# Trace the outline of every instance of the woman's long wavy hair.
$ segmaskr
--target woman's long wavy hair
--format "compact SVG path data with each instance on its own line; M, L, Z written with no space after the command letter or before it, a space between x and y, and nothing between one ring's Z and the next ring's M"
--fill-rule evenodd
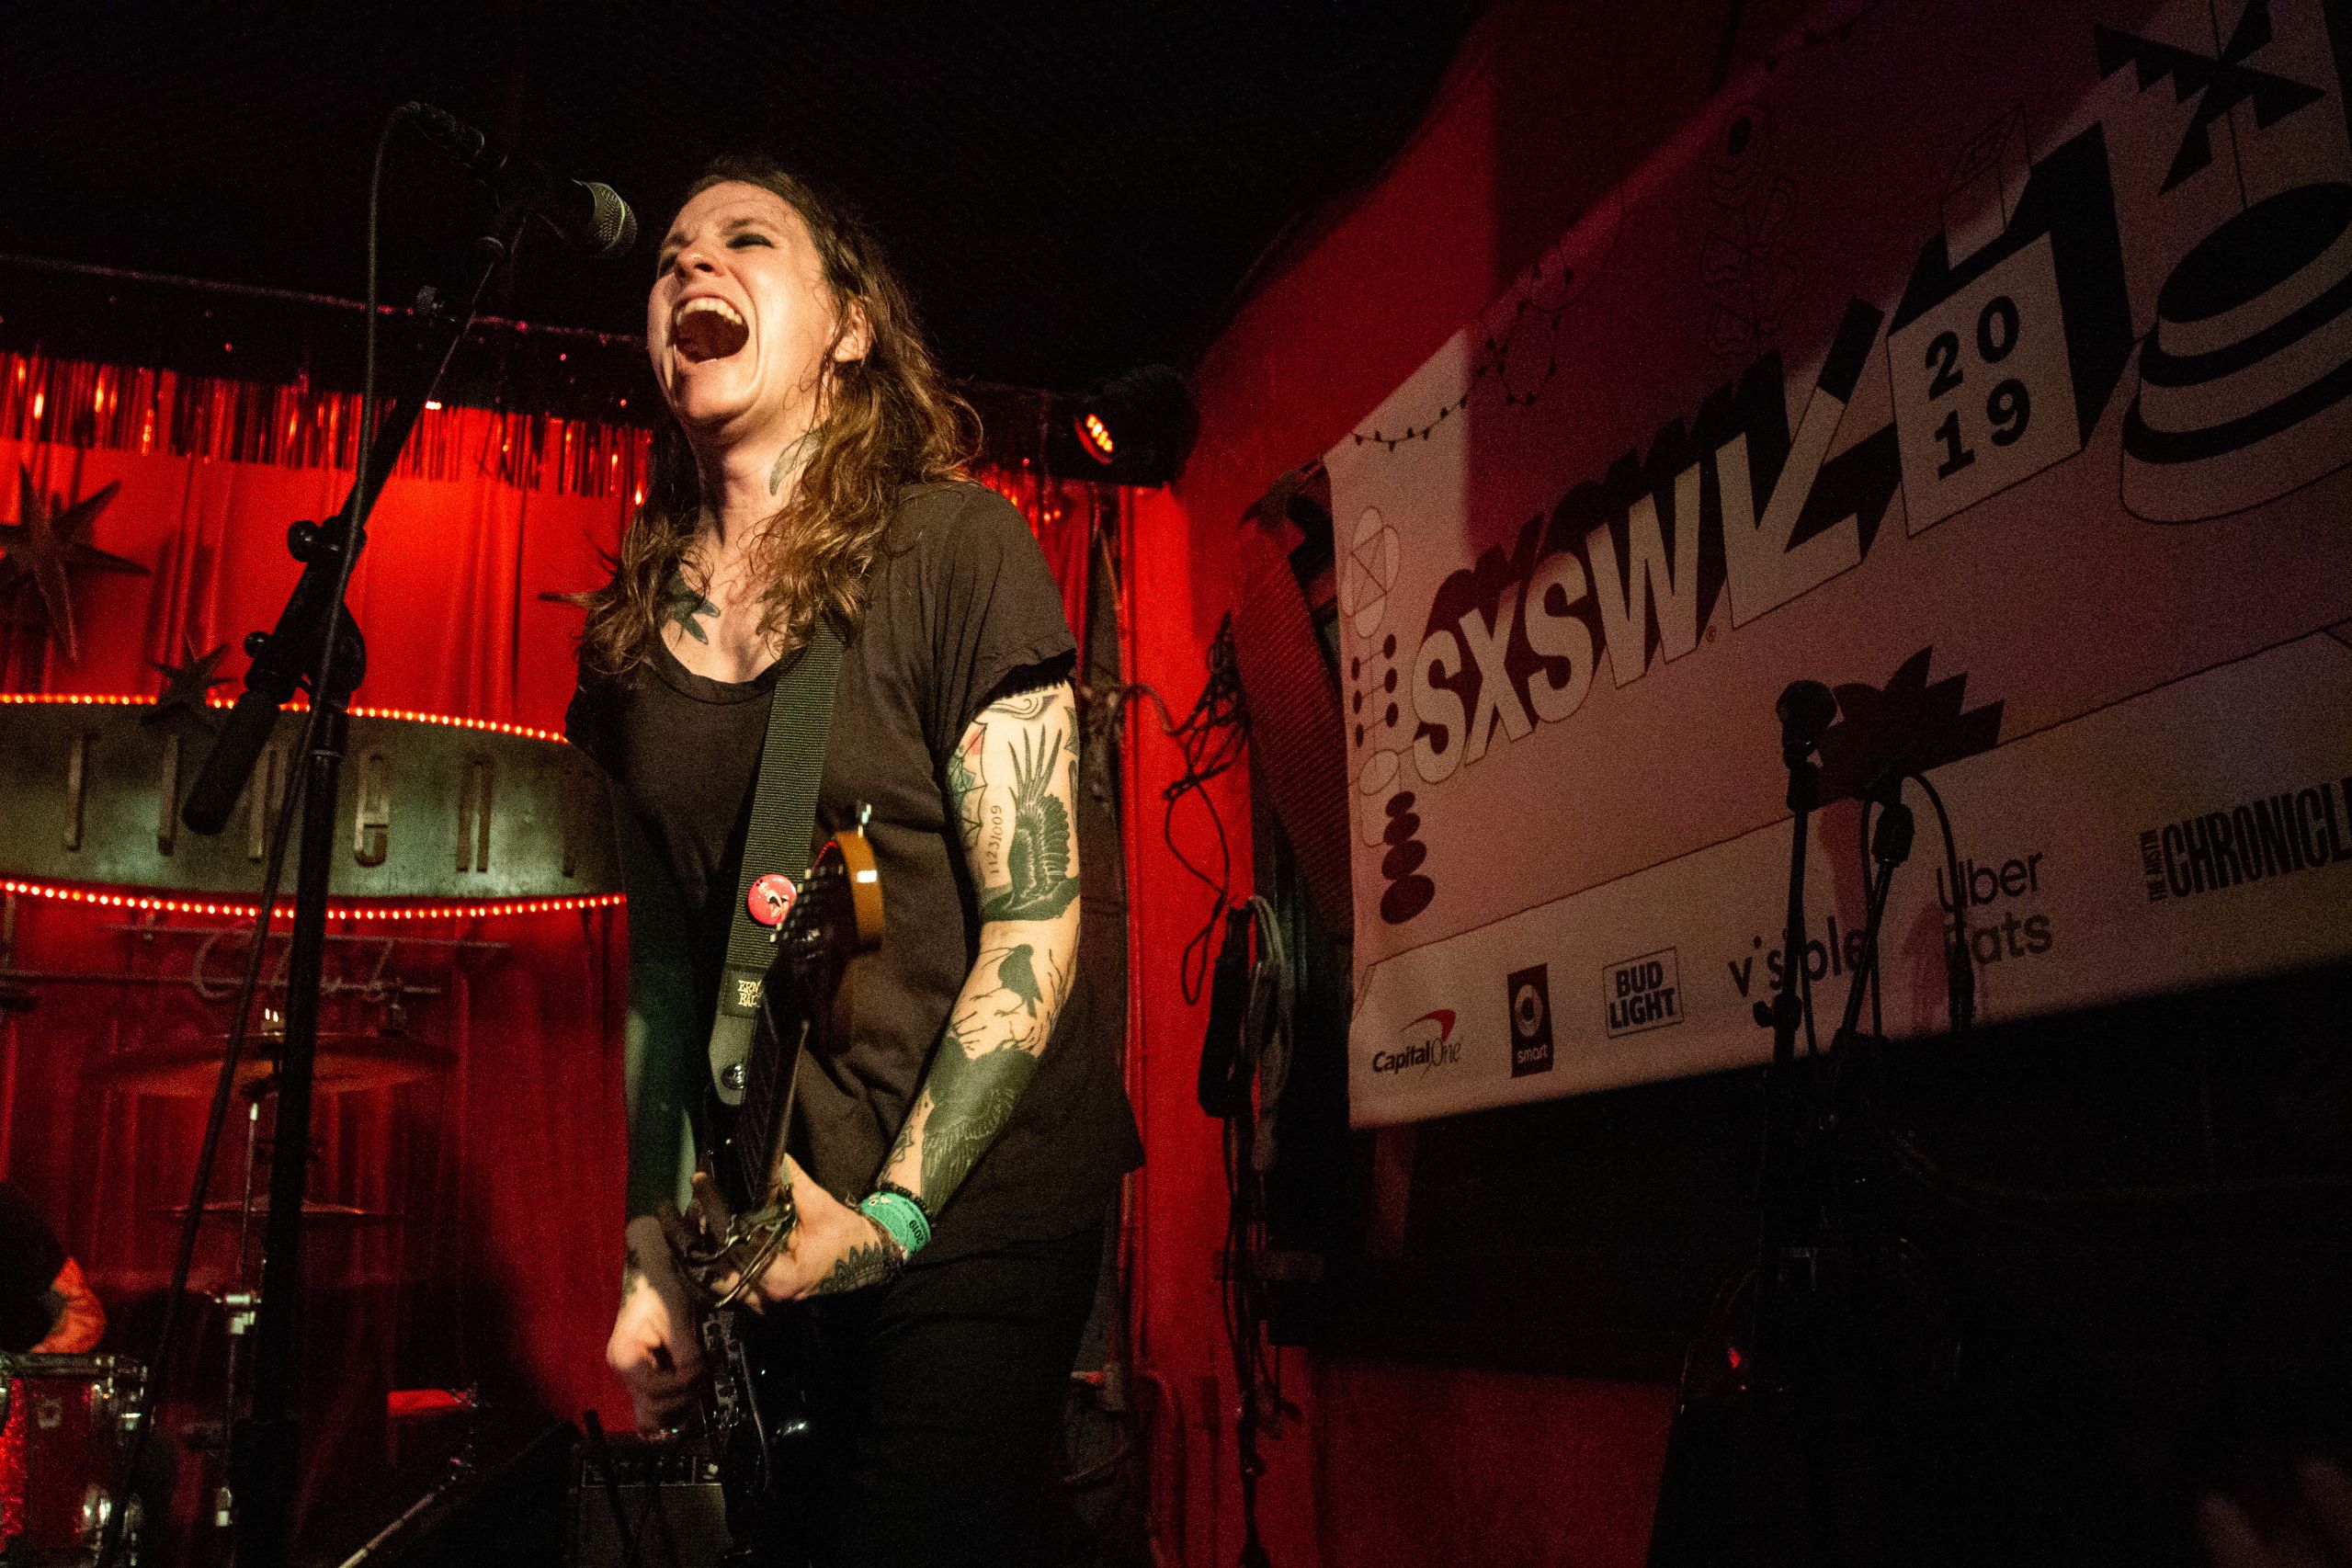
M836 312L836 343L858 306L869 326L869 345L862 358L824 362L820 421L792 497L760 528L752 546L751 568L765 584L762 630L788 652L804 642L822 615L848 635L863 617L867 577L902 485L960 477L976 439L976 417L969 404L947 387L903 288L890 270L873 236L852 213L772 162L729 156L714 162L686 193L685 200L721 183L741 182L772 191L802 218L821 259ZM669 584L699 530L702 507L699 468L680 426L665 414L653 437L645 504L623 532L608 585L578 597L588 612L580 644L583 665L609 678L627 680L652 659L666 612Z

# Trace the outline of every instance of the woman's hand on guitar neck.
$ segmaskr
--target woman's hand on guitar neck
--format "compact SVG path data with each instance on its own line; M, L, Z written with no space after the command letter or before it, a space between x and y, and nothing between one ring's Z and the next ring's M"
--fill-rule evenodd
M758 1278L754 1296L769 1301L790 1301L855 1290L887 1279L892 1268L890 1244L879 1226L863 1213L844 1204L812 1179L788 1153L784 1158L783 1178L794 1196L798 1220L790 1237Z

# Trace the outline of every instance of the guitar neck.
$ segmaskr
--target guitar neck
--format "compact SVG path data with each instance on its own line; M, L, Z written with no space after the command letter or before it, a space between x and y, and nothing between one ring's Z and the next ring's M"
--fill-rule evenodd
M793 1026L799 1038L787 1044L777 1038L762 1019L744 1063L746 1090L740 1105L723 1110L725 1160L714 1162L720 1179L736 1189L724 1194L739 1210L763 1205L780 1162L791 1107L794 1074L807 1030L805 1019Z
M754 1020L743 1097L735 1107L718 1106L716 1119L722 1138L707 1165L737 1211L763 1207L777 1173L790 1119L796 1074L804 1053L824 1032L845 968L853 956L879 945L882 929L881 893L871 849L860 831L842 835L824 846L775 938L775 954L763 983L763 999Z

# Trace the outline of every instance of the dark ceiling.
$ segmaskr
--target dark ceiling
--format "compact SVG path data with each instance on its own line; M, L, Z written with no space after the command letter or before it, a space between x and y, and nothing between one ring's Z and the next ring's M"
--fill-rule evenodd
M653 229L707 156L726 149L767 151L863 207L900 264L952 372L966 378L1070 392L1142 363L1190 365L1219 328L1254 264L1292 219L1371 176L1410 134L1476 7L1473 0L1358 5L1140 0L1079 5L613 6L510 0L483 5L13 6L0 66L0 252L351 297L359 295L367 156L382 111L409 97L437 103L562 170L614 184ZM387 179L383 244L386 299L403 301L420 279L455 278L454 256L488 200L419 141L403 139ZM640 332L651 240L624 263L579 261L537 235L491 308L535 323Z

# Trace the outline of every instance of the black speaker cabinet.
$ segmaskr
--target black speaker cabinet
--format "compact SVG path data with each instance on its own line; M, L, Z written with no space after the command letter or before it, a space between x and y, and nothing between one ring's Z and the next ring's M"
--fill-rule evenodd
M569 1507L568 1568L622 1568L630 1560L629 1540L635 1539L637 1568L717 1568L730 1542L715 1464L696 1447L615 1439L602 1447L610 1465L609 1479L598 1461L597 1444L581 1444L574 1461Z

